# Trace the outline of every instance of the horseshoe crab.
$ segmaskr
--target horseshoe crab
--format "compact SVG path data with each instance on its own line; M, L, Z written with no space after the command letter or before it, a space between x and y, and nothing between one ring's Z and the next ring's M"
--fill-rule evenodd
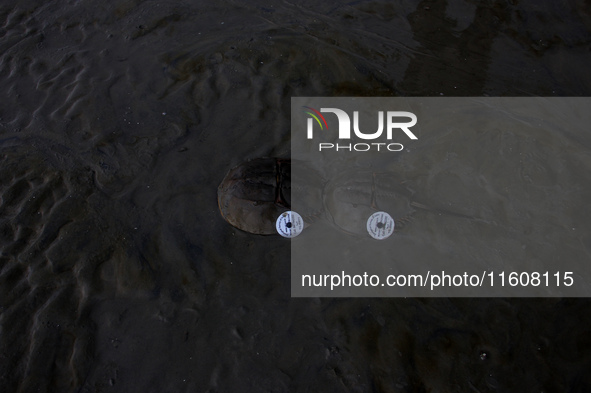
M326 185L323 195L326 212L334 224L346 232L352 234L366 236L368 218L378 211L386 212L393 217L396 224L405 223L411 220L413 214L418 210L422 210L440 214L444 214L479 222L490 223L487 220L453 211L436 209L413 200L413 192L405 186L391 173L378 173L365 171L346 173L334 179Z
M264 235L277 234L276 227L276 220L282 213L291 209L292 196L298 203L298 212L303 218L305 222L309 222L322 211L322 179L313 171L305 171L307 179L298 179L297 184L306 184L307 187L292 187L291 159L277 158L258 158L242 163L229 171L218 188L218 204L222 217L234 227L250 233ZM300 206L299 201L304 201Z
M299 177L292 182L291 160L278 158L259 158L242 163L229 171L218 188L218 203L220 211L225 220L235 227L249 233L265 235L276 234L276 221L279 216L292 208L292 200L298 204L294 208L303 218L306 225L312 222L318 217L324 214L339 228L348 233L361 236L368 236L367 222L372 215L380 211L388 213L399 224L409 221L414 212L421 210L447 214L472 220L488 222L479 218L449 211L434 209L412 200L413 192L406 187L392 173L378 173L367 171L346 172L327 183L313 170L306 168L304 163L297 162L302 170L297 171Z
M324 191L324 202L327 214L335 225L348 233L363 236L367 235L366 221L375 213L381 211L386 212L393 217L396 223L407 221L417 208L429 209L427 207L411 200L412 192L405 187L390 174L384 173L376 173L365 171L346 173L336 178L327 184Z

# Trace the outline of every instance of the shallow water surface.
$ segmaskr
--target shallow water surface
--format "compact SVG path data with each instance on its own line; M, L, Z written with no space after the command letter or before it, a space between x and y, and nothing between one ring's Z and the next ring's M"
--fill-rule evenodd
M120 0L108 3L83 1L9 2L0 6L0 382L6 392L293 392L316 391L349 392L504 391L582 392L590 389L589 301L582 299L496 300L446 299L290 299L289 243L277 236L259 237L235 229L222 219L216 203L217 186L228 170L247 159L290 156L290 97L295 96L587 96L591 90L589 74L591 13L587 2L574 0L561 5L550 1L435 1L213 2ZM588 171L569 171L567 179L548 178L535 162L556 159L556 150L539 147L548 155L534 158L510 178L518 187L529 178L551 188L561 180L576 193L588 190ZM537 143L507 134L493 134L467 141L464 151L487 148L504 152ZM429 182L451 168L438 164L448 152L427 158ZM587 222L588 210L564 209L559 219ZM588 161L588 143L578 142L576 155ZM574 131L570 141L587 138ZM558 147L571 152L572 143ZM412 172L425 163L405 168ZM469 204L471 195L458 196Z

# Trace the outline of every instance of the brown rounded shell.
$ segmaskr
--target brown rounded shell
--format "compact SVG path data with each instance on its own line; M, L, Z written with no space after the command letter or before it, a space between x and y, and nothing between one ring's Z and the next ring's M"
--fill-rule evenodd
M259 158L242 163L229 171L218 188L218 203L220 211L225 220L237 228L250 233L264 235L277 234L275 225L278 217L284 212L294 208L297 213L301 215L306 224L312 222L324 213L322 198L322 192L324 181L318 173L302 162L296 161L294 165L296 170L292 172L292 160L277 158Z
M328 183L324 192L324 202L328 216L332 219L333 223L346 232L362 236L367 235L366 223L370 216L377 211L384 211L391 215L395 220L406 218L415 211L411 198L411 192L400 184L394 175L359 171L342 175Z
M259 158L242 163L229 171L218 188L218 203L220 211L225 220L235 227L250 233L267 235L276 233L275 225L277 217L282 213L290 209L290 194L289 190L291 165L289 160L273 158Z

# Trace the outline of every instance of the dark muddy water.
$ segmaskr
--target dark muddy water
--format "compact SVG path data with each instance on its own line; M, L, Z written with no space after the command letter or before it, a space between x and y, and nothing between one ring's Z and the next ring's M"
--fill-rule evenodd
M591 7L588 1L409 1L296 2L130 1L66 1L2 3L0 13L0 391L13 392L586 392L591 390L591 304L583 299L290 299L289 243L276 236L256 236L234 229L219 216L216 187L229 169L250 158L290 156L290 97L297 96L589 96L591 91ZM580 180L574 190L588 193L589 173L584 165L568 175ZM589 222L589 210L565 210L560 218ZM575 153L588 163L588 137L583 135Z

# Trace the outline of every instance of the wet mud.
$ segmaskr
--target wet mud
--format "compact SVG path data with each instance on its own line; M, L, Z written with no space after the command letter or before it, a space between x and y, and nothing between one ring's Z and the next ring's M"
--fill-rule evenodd
M585 392L591 390L591 304L585 299L290 299L289 243L278 236L255 236L232 227L221 216L217 203L217 188L227 172L244 161L261 157L290 157L290 97L296 96L586 96L590 94L591 14L588 2L516 1L311 1L188 2L123 0L108 2L73 1L17 2L0 4L0 390L7 392L495 392ZM536 162L563 157L543 143L510 181L534 180L558 193L589 194L589 138L574 131L563 146L586 165L564 164L566 177L549 177ZM447 167L435 163L446 151L424 159L425 173L418 162L400 166L435 183ZM465 152L477 147L503 150L507 147L500 136L486 135L466 141ZM589 212L558 204L557 219L589 223ZM459 195L457 200L470 212L470 195ZM456 184L464 184L473 174L459 171Z

